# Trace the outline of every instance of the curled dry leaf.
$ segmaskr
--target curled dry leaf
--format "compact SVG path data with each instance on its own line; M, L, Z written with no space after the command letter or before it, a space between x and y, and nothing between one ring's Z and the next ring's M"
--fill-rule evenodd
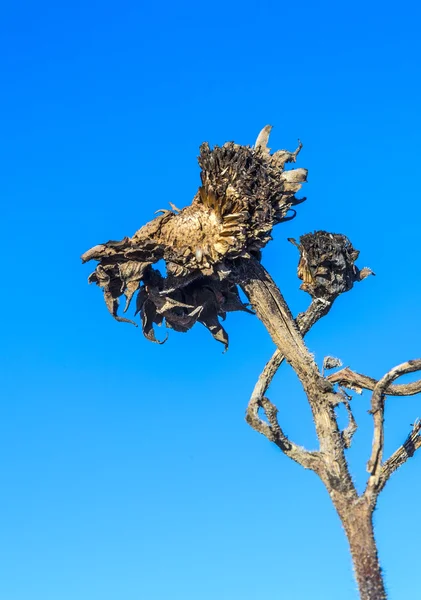
M236 286L226 280L222 281L208 277L200 277L187 284L169 292L165 290L165 279L160 272L151 267L146 272L137 297L136 306L136 313L140 313L145 336L151 341L158 342L154 334L153 327L154 323L160 325L164 318L167 327L179 332L187 332L197 322L203 324L211 333L216 340L222 342L227 350L228 344L228 335L220 323L219 318L224 320L227 312L238 311L245 311L253 314L241 300Z
M125 296L125 312L129 307L134 295L138 291L136 305L142 321L143 330L148 340L157 341L152 326L164 322L168 327L177 331L187 331L198 321L207 327L215 339L228 346L228 337L220 322L228 311L248 310L240 299L233 274L233 260L240 258L260 257L260 251L270 240L273 226L296 216L292 207L303 201L296 198L295 194L306 180L307 173L305 169L284 170L285 164L296 161L301 145L293 152L282 150L271 154L267 146L271 126L266 126L259 136L255 147L237 145L232 142L211 149L207 143L202 144L198 160L201 168L201 185L191 204L180 211L170 202L171 210L161 209L159 215L140 229L131 237L94 246L82 256L82 262L95 260L99 263L88 279L102 288L108 310L118 320L133 322L118 315L119 297ZM163 259L166 266L166 277L162 276L150 266Z
M334 368L342 366L342 361L338 358L330 356L326 356L323 361L323 369L326 370L330 370Z

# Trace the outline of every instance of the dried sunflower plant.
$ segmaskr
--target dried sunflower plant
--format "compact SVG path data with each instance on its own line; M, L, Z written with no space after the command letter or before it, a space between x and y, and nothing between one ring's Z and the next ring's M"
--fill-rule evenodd
M228 336L221 322L229 311L246 311L256 315L264 324L277 348L258 379L248 404L245 418L251 427L278 446L283 453L306 469L314 470L326 487L348 538L361 600L385 600L386 594L373 531L372 515L379 495L393 472L406 462L421 446L421 422L416 420L404 444L387 459L383 457L385 400L389 396L405 396L421 393L421 380L404 384L393 383L401 376L421 370L421 359L408 361L393 368L378 380L345 368L325 374L342 365L336 358L326 357L320 370L304 342L304 336L320 318L326 316L337 298L372 273L368 268L359 269L355 263L359 254L344 235L319 231L302 236L296 245L300 255L298 269L301 288L312 297L308 309L294 318L279 289L261 263L261 250L270 241L273 226L295 217L294 207L304 201L295 196L306 180L307 172L304 168L285 169L286 163L295 163L301 147L292 152L281 150L271 153L267 145L271 127L265 126L253 147L229 143L211 149L206 142L200 148L201 185L191 204L181 210L172 204L130 237L97 245L82 255L82 262L97 261L96 269L88 279L102 288L109 312L117 321L134 322L118 314L120 298L125 297L125 314L135 297L135 314L139 314L144 335L150 341L160 343L155 337L154 326L164 324L170 329L185 333L198 322L204 325L216 340L228 347ZM300 381L310 405L319 442L318 450L308 450L294 443L284 432L279 421L277 408L265 395L275 374L284 360L292 367ZM357 427L351 408L349 391L371 391L370 410L374 430L371 454L367 463L368 478L365 490L358 494L349 470L346 454ZM339 427L335 410L341 403L345 406L349 419L345 430ZM152 266L161 260L165 260L166 276ZM246 306L239 296L240 287L250 302Z

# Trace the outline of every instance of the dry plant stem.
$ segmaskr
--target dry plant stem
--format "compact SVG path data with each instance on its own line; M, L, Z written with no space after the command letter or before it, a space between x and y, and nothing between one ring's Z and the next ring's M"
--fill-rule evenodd
M325 381L307 348L287 305L276 285L259 262L248 260L243 262L239 270L241 285L258 317L265 325L277 347L299 377L312 409L320 445L319 456L324 459L319 462L316 470L326 484L333 496L337 493L345 494L351 499L356 499L357 495L346 465L341 433L338 428L333 407L338 403L337 396L329 382Z
M282 430L277 419L277 408L264 396L275 374L285 358L281 351L277 349L264 368L255 386L246 411L246 420L250 426L273 442L290 458L305 468L316 470L316 465L319 458L317 453L308 451L289 440ZM329 311L332 304L330 300L314 299L306 312L297 316L296 323L301 334L305 335L317 321ZM260 418L258 412L261 407L264 411L269 424Z
M403 445L398 448L384 463L380 472L377 487L377 495L381 492L391 475L395 471L406 462L408 458L412 457L421 446L421 421L417 420L414 424L411 432L408 436Z
M371 414L373 415L374 427L374 431L371 456L367 466L367 469L370 474L365 493L365 496L371 504L375 505L376 500L380 491L384 486L387 480L382 461L384 445L384 419L385 399L386 391L393 382L398 378L403 375L421 370L421 358L403 363L393 368L380 379L374 388L371 401ZM382 479L382 486L379 485Z
M359 500L351 505L345 505L343 514L341 508L337 509L346 533L349 543L361 600L386 600L387 597L383 580L382 571L379 564L378 555L374 534L372 519L373 512L372 507L363 501Z
M266 436L268 440L274 443L290 458L305 468L315 470L319 467L320 458L318 452L310 452L290 441L284 433L279 424L277 417L277 409L267 398L263 397L259 403L254 403L249 409L247 415L247 421L258 432ZM259 407L264 410L268 422L263 421L258 414Z
M365 375L357 373L346 367L328 376L327 379L332 383L337 383L342 386L352 389L365 389L374 391L378 381L375 379ZM421 380L420 380L406 384L393 385L389 384L385 390L384 394L388 396L405 396L414 395L421 392Z
M286 303L275 283L261 264L253 259L240 261L237 271L240 279L240 284L248 298L257 315L267 329L278 349L296 372L305 389L311 389L316 388L317 393L333 393L333 386L323 379L315 362L305 346L302 336Z
M416 371L421 370L421 359L405 362L395 367L387 373L379 380L374 389L371 401L371 412L373 416L375 427L375 432L372 449L372 454L367 469L373 476L378 470L381 462L383 449L383 440L384 434L383 429L385 392L392 382L401 376Z
M250 399L249 407L260 401L263 397L270 385L274 376L285 358L285 357L279 349L276 349L270 360L266 364L256 384ZM296 319L296 324L302 336L306 334L318 320L327 314L332 306L333 300L319 299L315 298L306 311L298 315Z
M347 367L327 377L330 382L359 391L366 389L374 392L372 400L372 410L375 426L372 453L368 467L371 474L367 486L365 494L371 505L375 505L378 495L383 489L392 474L410 458L421 446L421 421L417 420L414 424L412 430L403 444L382 465L381 461L384 437L383 427L384 417L384 396L410 396L421 392L421 380L405 384L393 385L392 381L404 374L421 370L421 359L417 359L398 366L391 370L379 381L365 375L353 371Z
M362 600L384 600L386 596L373 533L372 520L373 507L363 499L359 498L348 469L344 453L344 445L342 436L337 424L334 407L338 402L337 395L330 383L323 379L313 359L305 345L302 337L286 303L276 285L260 263L249 260L242 262L238 269L242 287L258 317L266 327L278 349L295 371L302 384L312 410L320 447L320 451L310 453L289 442L278 423L276 409L266 398L262 398L261 405L268 419L268 424L254 422L258 431L264 434L293 459L316 472L324 483L345 529L350 546L356 576ZM259 419L256 408L252 419Z

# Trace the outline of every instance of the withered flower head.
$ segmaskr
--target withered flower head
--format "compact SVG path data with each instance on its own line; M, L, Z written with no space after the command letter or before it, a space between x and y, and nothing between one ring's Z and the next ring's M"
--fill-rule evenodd
M294 239L289 240L298 247L300 254L300 259L298 267L298 276L303 282L299 288L309 293L314 298L332 299L340 294L350 290L356 281L360 281L374 272L367 268L359 270L355 263L359 255L359 251L353 248L352 244L346 236L322 231L317 231L302 236L298 245Z
M260 257L260 250L270 241L272 226L295 217L295 211L289 214L293 206L303 201L296 198L295 194L306 180L307 171L303 169L284 170L285 164L296 161L301 145L293 152L281 150L271 154L267 144L271 126L266 126L259 135L254 147L237 145L232 142L211 149L207 143L201 144L199 160L202 184L190 205L180 210L170 203L171 210L160 209L162 214L145 225L131 237L118 242L112 241L95 246L82 256L82 261L97 260L99 264L88 279L103 288L106 305L113 316L119 321L134 322L117 315L120 295L126 298L125 313L138 289L137 308L141 314L144 333L149 340L156 341L153 331L153 323L159 324L165 319L166 327L185 332L196 322L204 324L218 340L228 346L228 338L218 320L229 311L246 309L240 300L236 286L231 276L233 261L239 258ZM167 273L165 278L150 266L163 258Z

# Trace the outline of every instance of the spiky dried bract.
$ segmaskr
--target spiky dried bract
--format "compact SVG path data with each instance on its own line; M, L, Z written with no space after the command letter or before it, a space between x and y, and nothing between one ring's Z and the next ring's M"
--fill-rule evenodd
M151 326L164 320L168 327L184 332L197 321L206 325L215 338L227 345L228 339L218 319L227 312L227 293L236 297L232 310L244 309L231 276L232 261L239 258L260 257L260 251L270 239L273 226L296 215L288 215L291 208L303 200L296 199L295 194L306 180L307 171L303 169L284 170L285 164L296 161L301 145L293 152L282 150L271 154L266 145L271 127L267 126L261 131L255 147L243 146L230 142L212 149L205 143L201 146L199 160L202 184L190 205L180 211L170 203L171 210L161 209L162 214L143 226L132 237L95 246L82 256L82 261L97 260L99 264L88 279L103 288L106 304L110 312L117 320L133 322L118 315L119 297L126 296L126 310L142 283L138 298L145 336L156 342ZM165 260L167 275L159 284L146 283L146 279L152 277L151 265L161 260ZM169 301L176 301L186 305L169 307Z
M354 248L348 238L341 234L335 234L324 231L318 231L301 236L299 245L293 239L289 240L296 245L300 252L300 259L298 267L298 276L303 282L299 288L309 293L314 298L332 299L351 289L355 281L360 281L373 272L366 267L360 271L355 264L360 252Z

